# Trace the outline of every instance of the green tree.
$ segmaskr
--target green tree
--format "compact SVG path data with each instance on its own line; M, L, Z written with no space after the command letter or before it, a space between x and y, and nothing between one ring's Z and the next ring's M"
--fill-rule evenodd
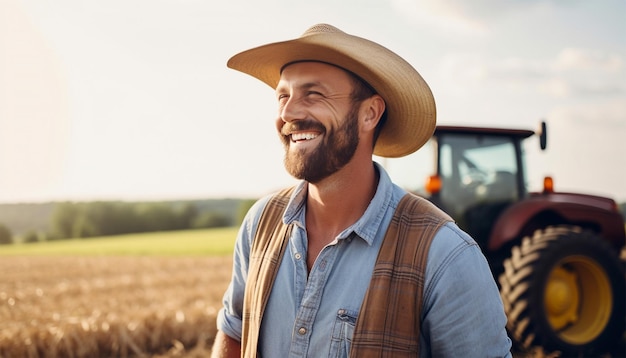
M12 233L9 228L4 225L5 224L0 224L0 244L4 245L13 243L13 237Z
M26 243L35 243L40 241L40 235L37 231L31 230L29 230L23 237L23 242Z
M75 238L85 238L97 236L99 235L99 231L94 225L92 221L88 216L88 215L85 211L81 211L73 223L70 237Z
M76 221L78 214L78 209L76 204L69 202L63 202L56 206L51 216L51 224L52 230L55 236L62 239L69 238L72 236L74 228L74 222Z
M177 219L173 212L172 208L168 205L163 203L143 203L138 205L137 210L138 218L142 225L141 230L147 232L172 230L177 227Z
M196 228L198 229L203 228L207 228L226 227L231 225L231 220L227 215L217 212L212 211L210 212L205 212L197 216L192 224L192 228Z
M177 228L175 228L179 230L193 228L196 220L199 214L198 208L194 204L190 203L185 203L180 206L174 209L174 212L177 218Z

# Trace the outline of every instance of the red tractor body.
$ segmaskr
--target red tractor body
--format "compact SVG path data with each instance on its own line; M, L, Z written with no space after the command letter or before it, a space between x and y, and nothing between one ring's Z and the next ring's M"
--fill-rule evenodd
M508 318L508 331L521 350L539 346L548 352L558 351L565 356L584 356L605 354L623 346L626 311L626 278L619 254L626 242L624 219L613 199L591 195L555 192L551 178L546 178L542 192L530 193L527 187L524 141L536 133L529 130L449 126L437 126L428 150L435 164L424 191L419 192L453 217L459 226L470 234L480 246L500 287L501 295ZM541 150L547 146L546 126L543 122L540 134ZM409 157L409 166L423 166L424 158L411 161Z

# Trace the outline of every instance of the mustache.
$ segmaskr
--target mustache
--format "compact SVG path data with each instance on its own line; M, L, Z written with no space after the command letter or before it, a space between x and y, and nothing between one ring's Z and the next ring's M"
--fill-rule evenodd
M285 136L288 136L294 132L312 130L323 132L325 131L325 127L323 125L316 121L308 119L303 119L305 120L300 120L292 122L288 122L284 123L280 130L280 133Z

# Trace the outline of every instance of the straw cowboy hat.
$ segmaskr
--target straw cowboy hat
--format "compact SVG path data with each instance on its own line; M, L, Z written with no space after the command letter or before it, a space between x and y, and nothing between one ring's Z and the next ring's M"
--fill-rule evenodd
M435 128L436 120L435 102L429 86L415 69L398 55L377 43L346 33L330 25L319 24L310 28L297 39L264 45L240 53L232 57L227 63L228 67L250 75L264 82L273 88L277 86L283 66L296 61L318 61L328 63L350 71L365 80L385 100L387 111L387 119L381 131L374 148L374 154L383 157L399 157L407 155L419 149L431 136Z

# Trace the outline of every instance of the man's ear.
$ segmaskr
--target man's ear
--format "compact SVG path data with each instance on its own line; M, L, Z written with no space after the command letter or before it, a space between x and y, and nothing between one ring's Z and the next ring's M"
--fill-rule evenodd
M364 129L369 130L374 130L381 118L385 110L386 106L384 99L379 95L374 93L374 95L362 101L361 107Z

